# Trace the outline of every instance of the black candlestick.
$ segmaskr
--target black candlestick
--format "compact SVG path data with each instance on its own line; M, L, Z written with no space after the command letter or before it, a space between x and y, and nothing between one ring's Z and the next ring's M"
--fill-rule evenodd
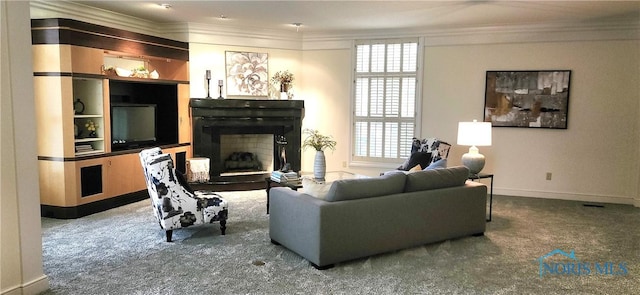
M211 99L212 97L210 95L210 80L212 79L208 78L207 79L207 97L205 98Z
M222 89L223 85L218 85L219 89L219 95L218 99L224 99L224 97L222 95Z

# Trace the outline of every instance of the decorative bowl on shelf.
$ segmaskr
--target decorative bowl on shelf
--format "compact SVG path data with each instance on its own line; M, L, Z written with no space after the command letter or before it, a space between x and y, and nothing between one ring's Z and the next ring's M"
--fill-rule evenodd
M132 71L128 70L118 67L116 69L115 67L116 74L121 77L130 77L132 75Z
M159 77L159 73L155 70L153 71L149 74L149 77L152 79L158 79Z

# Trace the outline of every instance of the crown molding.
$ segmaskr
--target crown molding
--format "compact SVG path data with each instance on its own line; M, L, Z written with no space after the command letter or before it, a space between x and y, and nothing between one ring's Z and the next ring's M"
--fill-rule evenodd
M413 37L425 37L425 46L471 45L484 44L551 42L624 40L640 40L640 22L622 21L614 23L570 24L551 24L516 26L501 26L466 28L442 29L411 29L368 32L355 32L335 34L315 34L309 33L303 35L303 50L349 48L351 43L349 41L357 39L375 39Z
M185 42L235 46L260 47L299 50L350 49L353 40L413 37L425 37L425 46L439 46L519 43L623 40L640 40L640 22L627 20L605 23L570 23L538 24L518 26L494 26L467 28L426 29L422 28L320 33L265 29L195 23L173 23L161 24L72 2L35 0L30 2L31 18L70 18L87 22Z
M281 49L302 50L302 34L290 31L280 30L242 28L234 26L227 26L217 25L214 27L208 24L193 23L189 23L188 30L188 41L192 43L199 43L223 45L236 46L259 47L264 47Z

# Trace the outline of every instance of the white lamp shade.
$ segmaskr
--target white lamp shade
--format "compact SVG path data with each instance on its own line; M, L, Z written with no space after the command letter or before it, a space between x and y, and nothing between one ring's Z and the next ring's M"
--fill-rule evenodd
M472 122L459 122L458 130L457 145L476 146L490 146L492 143L492 138L491 134L492 128L491 122L478 122L475 120Z

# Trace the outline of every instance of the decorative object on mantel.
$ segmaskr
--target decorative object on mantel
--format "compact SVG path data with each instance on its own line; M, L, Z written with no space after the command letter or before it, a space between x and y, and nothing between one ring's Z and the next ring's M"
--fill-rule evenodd
M262 53L225 51L226 62L227 96L261 96L266 97L268 94L268 53Z
M308 135L303 142L302 148L306 149L309 147L313 147L316 151L314 162L314 178L322 181L325 179L326 169L326 161L324 153L324 150L328 148L334 151L337 143L331 136L322 135L319 131L312 129L304 129L303 133Z
M210 70L206 70L205 75L205 77L207 85L207 94L206 98L211 99L212 97L210 95L210 88L211 72Z
M462 164L468 168L471 175L476 175L482 170L485 164L485 159L484 155L480 154L479 149L475 146L490 146L492 141L491 136L492 127L490 122L478 122L475 120L472 122L459 122L457 144L462 145L470 146L469 151L462 156Z
M288 143L286 137L283 135L277 135L275 141L278 147L279 155L279 164L280 169L279 170L283 172L289 172L291 168L289 163L287 163L286 154L286 147Z
M219 94L218 100L219 99L224 99L223 95L222 97L223 80L218 80Z
M279 84L280 88L280 99L286 100L287 99L292 99L293 95L289 92L293 86L294 75L287 70L281 71L276 72L274 76L270 79L273 84Z

